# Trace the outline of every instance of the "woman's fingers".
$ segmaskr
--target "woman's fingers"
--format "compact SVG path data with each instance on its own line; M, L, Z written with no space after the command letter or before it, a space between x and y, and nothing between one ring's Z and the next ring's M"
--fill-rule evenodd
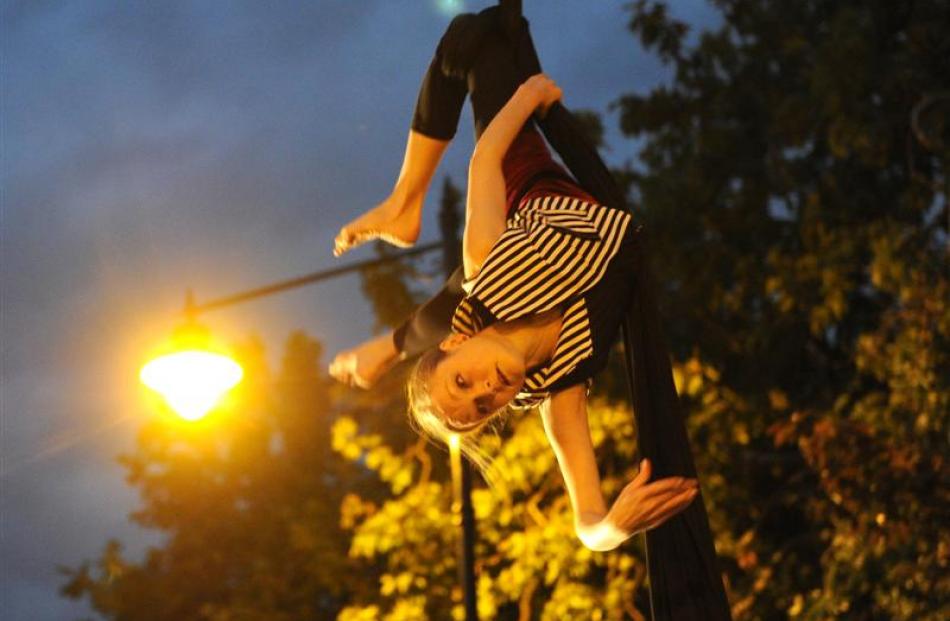
M652 463L645 458L641 463L639 471L632 481L625 486L611 508L611 517L618 527L628 532L639 532L649 530L658 526L687 507L695 498L699 491L698 482L695 478L683 477L666 477L653 481L649 480L652 474Z
M689 490L681 492L664 499L655 499L648 504L648 506L641 507L642 511L638 519L639 524L638 529L646 531L655 528L686 508L694 499L697 492Z
M549 77L542 73L531 76L524 84L535 93L538 101L538 105L537 114L543 118L553 104L561 99L563 94L561 88Z
M632 482L639 485L647 484L646 483L649 479L651 475L651 465L649 459L643 459L641 463L640 469L638 473Z
M552 106L562 98L562 90L552 82L542 96L542 102L539 107L539 114L541 118L545 117Z
M667 477L640 486L639 495L640 499L645 499L664 494L669 492L675 493L697 487L698 483L695 479L680 477Z
M646 525L644 530L649 530L657 527L687 508L693 501L698 493L698 489L691 489L675 495L670 498L664 503L658 506L655 510L645 517Z
M611 510L616 524L622 529L630 533L646 531L656 527L686 508L695 498L698 493L697 489L687 489L675 492L671 492L645 500L636 500L618 501Z

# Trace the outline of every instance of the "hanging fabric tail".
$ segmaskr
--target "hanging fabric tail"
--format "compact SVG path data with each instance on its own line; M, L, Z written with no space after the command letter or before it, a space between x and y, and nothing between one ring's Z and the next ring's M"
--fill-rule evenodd
M653 478L673 476L697 477L680 402L673 380L669 353L663 333L656 300L656 286L648 258L648 253L644 253L633 303L627 311L623 327L627 373L642 455L652 461ZM731 619L703 499L700 493L687 509L646 534L653 621L722 621ZM539 123L547 139L581 185L601 202L610 206L626 208L625 196L595 149L587 140L579 123L566 108L557 103ZM525 21L518 41L519 63L526 77L541 70ZM520 14L520 2L501 1L502 15L516 5Z
M625 315L623 328L627 374L631 391L641 453L651 461L654 478L673 476L697 477L683 416L673 380L668 349L665 343L656 300L656 286L646 253L643 258L633 301ZM703 498L701 493L685 510L646 534L652 608L654 621L667 620L688 621L732 619L722 582Z

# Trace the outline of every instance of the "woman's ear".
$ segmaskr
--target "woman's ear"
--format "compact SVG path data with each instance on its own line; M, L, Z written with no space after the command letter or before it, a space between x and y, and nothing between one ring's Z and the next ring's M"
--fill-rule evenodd
M453 350L466 341L469 337L466 335L458 333L453 333L442 340L437 347L444 352L448 352Z

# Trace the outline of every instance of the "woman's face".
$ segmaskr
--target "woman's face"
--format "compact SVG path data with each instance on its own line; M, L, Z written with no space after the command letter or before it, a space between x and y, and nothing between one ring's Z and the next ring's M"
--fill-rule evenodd
M522 355L505 339L482 332L470 338L456 333L444 340L439 347L448 354L436 365L429 382L429 392L432 399L451 427L461 429L476 425L511 401L521 389L525 376L525 363Z

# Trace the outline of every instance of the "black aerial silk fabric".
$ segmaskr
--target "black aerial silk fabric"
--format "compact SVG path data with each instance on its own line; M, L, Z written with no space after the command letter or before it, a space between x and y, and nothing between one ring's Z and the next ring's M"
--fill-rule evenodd
M669 354L657 305L657 286L646 251L635 285L633 301L625 313L622 328L625 347L626 369L642 455L651 461L654 479L673 476L697 477L679 397L674 385ZM688 508L646 534L651 610L653 621L719 621L732 619L701 492ZM535 119L546 138L582 187L605 205L628 209L625 195L594 148L586 138L580 123L562 104L554 104L543 119ZM460 30L459 39L446 41L449 50L444 70L463 74L478 53L478 39L493 29L506 28L516 50L518 67L523 79L542 71L525 20L504 19L505 1L500 10L496 7L467 18L471 26ZM461 272L457 271L443 289L394 334L397 347L410 356L431 346L449 331L445 309L457 305L463 294Z

